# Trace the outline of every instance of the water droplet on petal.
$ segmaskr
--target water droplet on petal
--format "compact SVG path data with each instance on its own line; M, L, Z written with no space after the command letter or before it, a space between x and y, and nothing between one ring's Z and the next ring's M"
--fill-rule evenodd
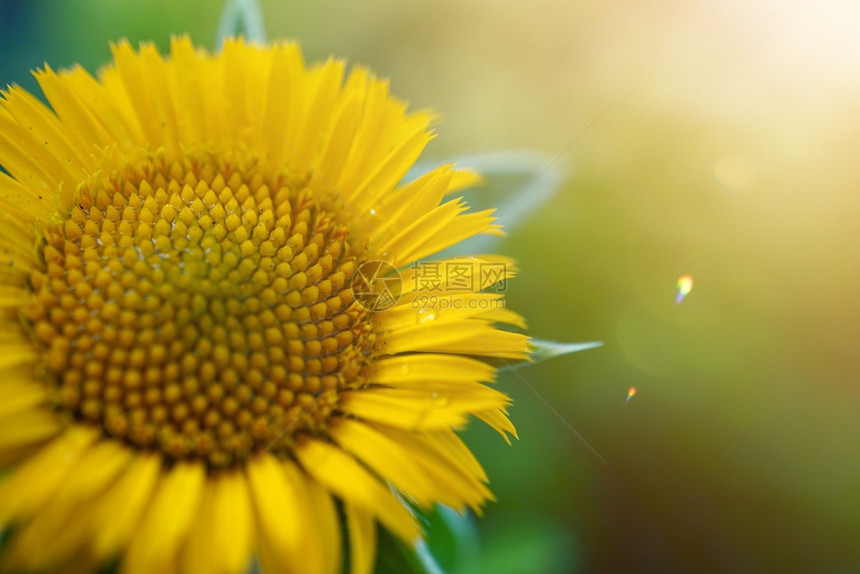
M402 375L406 375L410 373L411 367L407 364L403 364L400 369Z
M371 215L375 216L376 214L376 210L374 209L370 209L369 211L370 215Z
M432 405L439 408L444 407L448 405L450 401L448 397L441 395L434 391L431 395L432 401Z
M417 323L422 324L428 323L436 319L436 311L429 309L422 309L418 311L416 318Z

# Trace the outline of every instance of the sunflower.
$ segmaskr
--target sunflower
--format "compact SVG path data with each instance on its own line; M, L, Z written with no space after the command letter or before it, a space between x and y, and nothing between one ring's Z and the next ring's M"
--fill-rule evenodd
M196 49L187 38L179 38L164 57L150 44L135 50L126 41L113 46L114 61L95 78L79 67L57 73L48 68L35 73L50 108L22 89L10 86L0 101L0 346L0 469L0 522L6 530L1 569L91 571L113 562L124 572L243 573L256 558L264 572L340 572L348 558L350 572L369 572L375 564L377 523L410 545L423 535L412 510L438 504L478 510L491 496L483 469L455 432L473 415L505 436L516 433L505 412L510 399L490 386L498 359L523 360L528 352L528 338L497 325L523 326L520 317L499 305L502 295L488 288L514 274L511 261L492 255L440 260L435 264L473 268L470 285L444 272L438 282L419 281L424 259L477 233L500 233L490 211L468 212L463 200L444 196L475 183L477 175L442 166L406 184L403 178L431 138L431 112L407 112L405 104L389 95L387 83L358 66L348 73L339 59L308 66L292 42L259 48L235 39L214 55ZM415 304L452 289L449 309ZM386 298L385 305L369 305L356 295L359 286ZM478 272L481 265L503 270L494 274Z

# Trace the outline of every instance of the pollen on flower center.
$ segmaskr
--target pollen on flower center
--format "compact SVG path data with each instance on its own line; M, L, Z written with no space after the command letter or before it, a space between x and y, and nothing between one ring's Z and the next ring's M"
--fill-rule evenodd
M355 305L350 283L357 260L346 229L306 190L286 182L266 182L252 167L242 168L228 162L185 158L169 161L157 157L82 185L67 219L55 222L45 235L42 251L46 269L30 275L36 301L25 311L37 342L45 351L44 375L54 387L57 407L77 419L101 426L105 433L141 448L160 450L170 458L200 458L217 467L233 464L265 449L287 449L297 431L320 431L336 404L339 390L356 385L373 337L366 311Z

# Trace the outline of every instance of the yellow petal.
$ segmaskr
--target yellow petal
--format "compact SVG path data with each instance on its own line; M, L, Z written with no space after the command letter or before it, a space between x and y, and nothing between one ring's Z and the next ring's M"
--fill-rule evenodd
M154 572L160 572L176 558L177 551L184 542L201 498L205 477L205 470L201 463L178 463L161 478L155 492L139 526L134 533L131 544L122 562L122 571L129 574L146 574Z
M33 441L28 444L26 443L18 446L6 448L0 447L0 469L6 469L17 465L30 458L38 452L42 446L39 441ZM42 440L46 441L53 435L48 435Z
M0 382L0 421L6 418L25 411L30 411L45 401L47 397L47 393L42 386L35 384L8 384L4 385ZM0 353L4 353L4 347L0 345ZM3 427L8 426L3 423Z
M308 538L315 539L319 542L305 547L308 552L314 550L319 554L311 562L321 564L321 572L329 574L340 574L342 570L342 554L341 527L340 520L331 495L322 485L306 477L304 481L306 486L306 494L309 506L313 510L312 514L314 519L316 533Z
M21 307L31 303L33 299L32 294L16 286L0 285L0 304L4 307Z
M415 221L439 205L448 189L452 179L452 164L447 164L439 167L409 183L398 188L380 201L380 213L385 213L386 217L377 223L376 228L377 233L386 238L390 238L402 232Z
M54 506L70 506L97 494L101 494L120 472L127 467L134 453L126 446L112 440L102 440L89 449L81 458L75 471L71 473L50 503Z
M140 50L140 63L143 80L150 91L150 97L154 111L153 119L157 121L162 135L160 140L167 150L176 150L180 141L180 133L177 118L177 112L173 106L173 98L170 92L171 87L170 83L165 81L168 76L168 67L153 44L144 44Z
M385 435L358 421L347 419L341 419L330 425L329 435L346 450L352 453L380 476L391 482L394 486L424 507L429 507L434 500L435 486L414 462L409 452Z
M57 170L58 175L70 183L76 183L86 176L83 165L91 165L91 158L84 159L79 155L78 144L70 142L66 135L67 130L60 123L55 115L33 96L20 88L12 87L6 97L5 107L21 126L26 127L29 136L48 154L51 161L52 168Z
M188 574L199 572L218 572L216 565L224 548L217 546L214 541L215 533L214 515L215 511L214 496L214 484L211 480L207 480L204 486L199 503L199 508L193 517L187 543L182 547L178 565L179 571ZM222 572L227 572L226 566Z
M7 345L0 345L0 369L4 369L33 362L40 357L33 345L22 344L20 345Z
M318 155L325 137L329 137L328 126L335 114L335 110L341 95L341 87L345 68L345 64L342 60L330 59L311 71L310 83L309 88L312 93L308 100L314 104L309 107L301 119L302 123L294 149L301 155L313 166L319 166Z
M20 412L0 418L0 426L3 430L0 434L0 453L15 451L51 437L60 432L63 426L56 414L47 410L39 409L37 410Z
M478 234L487 234L501 237L505 235L500 225L495 224L494 209L472 213L460 214L443 222L444 233L427 232L407 250L392 250L392 253L396 253L400 256L393 265L398 266L427 257Z
M302 170L308 169L296 155L295 147L303 113L303 75L304 65L301 51L295 43L275 46L272 52L268 72L268 86L266 91L265 110L254 110L263 117L263 122L254 117L261 132L263 149L267 152L269 161L274 165L280 165L283 158L290 164ZM239 83L239 91L244 92L245 88Z
M396 136L397 125L402 121L405 111L405 104L389 99L388 82L369 75L364 96L364 105L358 130L352 138L349 156L343 159L344 166L340 176L334 184L335 189L341 190L347 198L360 183L360 178L376 165L389 150L392 144L392 138Z
M225 125L229 134L241 137L243 131L249 128L251 119L248 84L250 63L249 48L240 40L231 38L226 40L223 46L219 63L222 70L223 79L221 96L225 102L222 111L224 115Z
M70 88L81 104L108 135L107 142L140 142L142 138L137 120L130 115L130 105L114 69L110 68L105 71L104 85L91 76L87 71L80 67L75 67L60 73L61 78Z
M311 519L308 512L301 483L297 482L297 470L289 463L281 463L270 454L264 453L248 465L247 472L256 517L261 564L265 572L307 572L301 568L302 546L304 537L303 528Z
M343 159L348 152L352 142L352 136L358 128L361 118L362 101L363 96L358 89L344 90L344 93L330 123L331 128L321 146L322 150L317 166L317 177L311 178L312 187L323 195L332 194L337 190L334 186L337 179L345 166ZM357 76L354 69L349 79L354 83Z
M503 294L471 292L471 287L469 291L429 294L418 292L409 293L398 300L398 304L387 310L378 314L375 323L380 331L387 331L402 327L408 327L429 322L454 322L469 318L480 318L488 321L511 324L525 329L524 321L518 314L504 308Z
M484 422L500 434L509 445L511 442L508 433L518 439L516 429L503 409L496 408L472 413L478 418Z
M451 183L448 190L448 193L456 192L465 189L476 187L484 184L485 180L481 174L471 169L459 169L454 171Z
M213 539L212 541L213 561L220 566L220 572L237 573L246 572L251 558L251 548L254 538L253 512L251 506L251 500L245 476L237 472L227 473L214 479L212 526Z
M390 193L393 188L403 177L417 159L432 137L426 125L417 125L415 130L400 142L388 153L387 157L378 164L358 187L351 191L347 200L355 211L362 214L376 207L380 198Z
M429 442L435 444L439 450L446 453L471 475L484 482L488 480L486 473L472 452L458 436L456 433L449 429L443 429L438 431L429 432L424 435Z
M143 74L140 57L133 49L128 41L124 40L110 47L117 67L109 69L110 74L105 73L104 82L118 102L126 103L129 107L127 112L123 115L132 120L139 126L146 141L155 146L162 144L164 140L162 130L146 80Z
M127 544L135 532L136 527L158 481L161 464L161 456L153 454L138 453L118 480L101 496L93 502L90 514L90 527L95 535L92 544L94 553L99 559L106 560Z
M478 511L483 502L492 499L492 495L484 483L485 475L482 470L478 472L468 466L464 467L458 459L459 455L442 448L427 436L437 432L453 432L451 431L435 431L428 433L416 433L385 425L369 424L409 451L414 461L436 486L436 499L440 502L460 511L467 505Z
M350 574L369 574L373 571L376 555L376 525L372 513L358 506L351 504L344 504L344 508L349 536L350 564Z
M10 204L14 199L6 199L10 194L14 196L28 196L23 200L43 213L44 217L48 217L47 202L37 201L31 191L24 188L17 182L4 174L0 174L0 249L8 259L12 259L10 266L2 269L0 275L8 284L10 288L14 285L23 288L26 284L23 277L17 280L14 276L15 268L19 267L22 259L28 270L32 269L36 261L36 250L32 248L36 243L32 219L39 221L42 217L35 215L28 215L27 211L21 209ZM2 188L8 185L12 186L12 190Z
M171 39L171 77L173 81L175 104L176 110L183 110L178 119L178 129L183 142L205 141L207 134L217 133L217 129L213 129L213 125L218 123L216 115L212 113L207 105L208 101L203 90L201 74L201 66L190 39L186 36Z
M399 329L396 334L385 334L382 338L387 355L415 351L440 353L465 354L504 359L524 360L528 358L529 345L527 336L521 334L498 330L485 321L474 319L468 319L453 323L440 323L430 322Z
M48 202L38 196L46 197L49 192L60 188L63 175L62 169L46 150L40 148L37 142L10 116L0 115L0 147L3 151L3 167L14 179L0 172L0 198L15 207L38 216L45 222L49 217Z
M0 486L0 523L7 522L10 518L24 516L37 510L54 495L69 473L73 471L77 462L98 434L94 430L78 426L74 426L47 445L36 455L19 468L7 481Z
M81 155L86 162L96 145L106 145L109 141L109 137L104 131L100 124L84 106L72 89L69 83L65 81L46 65L44 70L36 71L35 77L55 113L56 112L67 132L71 136L76 136L76 145L81 146Z
M345 502L355 504L376 515L385 526L407 543L412 543L419 536L420 531L411 514L376 478L371 475L349 455L329 444L313 439L308 439L298 444L296 451L296 455L308 474L342 498Z
M15 537L11 552L13 562L32 570L52 570L67 562L84 547L91 534L87 521L81 517L86 515L91 501L102 494L107 486L128 462L132 455L127 448L113 441L103 441L95 445L84 454L73 472L69 473L68 478L58 489L57 493L32 520L24 524L19 534ZM52 544L45 546L45 540L50 540ZM69 524L75 524L75 528L70 528Z
M406 228L386 242L380 249L383 253L389 253L394 267L400 267L415 260L409 258L411 254L420 250L420 246L437 235L442 235L441 230L451 223L456 217L467 208L460 198L443 203L423 214Z
M341 392L340 410L361 418L385 423L407 429L422 430L456 427L465 423L469 414L476 411L504 407L509 403L508 397L491 388L475 384L467 389L453 389L447 392L429 392L425 389L386 389L378 388Z
M382 358L373 362L363 374L369 382L387 385L405 385L412 384L416 386L438 380L448 381L452 384L475 382L492 382L495 378L495 368L485 362L461 356L428 353L424 354L402 355Z

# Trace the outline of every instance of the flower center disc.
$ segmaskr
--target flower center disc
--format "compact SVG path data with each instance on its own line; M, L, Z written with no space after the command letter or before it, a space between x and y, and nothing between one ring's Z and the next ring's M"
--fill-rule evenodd
M168 458L199 458L216 467L229 466L267 449L283 453L297 432L318 432L337 403L338 390L356 386L373 338L367 312L354 302L350 281L356 268L357 250L348 243L348 231L306 188L280 180L267 182L253 167L237 167L238 162L186 158L172 162L152 158L81 185L71 214L48 229L42 249L46 269L30 275L36 302L25 312L44 355L44 376L56 390L56 406L76 419L102 426L105 433L143 449L161 450Z

